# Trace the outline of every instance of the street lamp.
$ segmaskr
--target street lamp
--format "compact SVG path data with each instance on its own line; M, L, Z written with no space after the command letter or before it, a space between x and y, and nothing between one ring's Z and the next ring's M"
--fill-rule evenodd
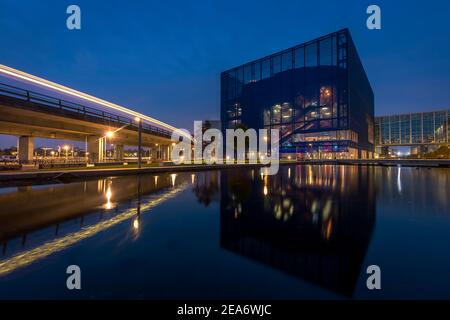
M114 136L114 131L109 130L109 131L106 132L105 137L105 157L107 157L108 156L106 147L107 145L106 137L107 138L109 138L111 143L111 140ZM113 150L113 155L114 153L114 149ZM112 147L114 148L114 146Z
M142 140L142 136L141 131L142 133L142 122L140 118L139 117L135 117L135 120L138 124L138 167L140 170L141 166L141 154Z

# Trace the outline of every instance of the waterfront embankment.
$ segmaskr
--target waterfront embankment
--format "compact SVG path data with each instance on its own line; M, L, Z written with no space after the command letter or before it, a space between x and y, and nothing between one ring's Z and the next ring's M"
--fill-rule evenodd
M102 167L78 168L65 168L50 170L36 170L10 171L0 172L0 182L6 182L18 180L44 180L67 179L87 178L107 176L114 176L134 174L179 172L188 171L217 170L227 168L252 167L258 167L263 166L260 164L226 164L208 165L204 164L198 165L175 165L171 164L138 168L130 166L118 166L106 168ZM311 164L316 165L353 165L376 166L394 166L417 167L445 167L450 168L450 160L440 160L412 159L403 160L397 159L377 159L355 160L348 159L340 160L313 159L309 160L294 161L296 160L286 161L282 160L279 164L284 165L288 164L305 165Z

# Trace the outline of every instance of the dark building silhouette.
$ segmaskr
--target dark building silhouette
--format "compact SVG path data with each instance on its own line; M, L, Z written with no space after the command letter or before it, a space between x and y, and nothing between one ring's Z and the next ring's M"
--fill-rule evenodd
M338 168L327 166L320 167L300 166L288 168L284 166L278 175L260 177L257 171L253 175L244 175L229 170L221 174L221 246L230 251L281 270L294 276L347 296L351 296L362 269L362 265L371 237L375 221L375 196L373 168L352 167Z
M344 29L305 43L225 71L221 75L221 120L223 129L240 127L276 129L280 131L280 152L282 157L328 158L372 158L374 150L374 97L373 92L348 29Z

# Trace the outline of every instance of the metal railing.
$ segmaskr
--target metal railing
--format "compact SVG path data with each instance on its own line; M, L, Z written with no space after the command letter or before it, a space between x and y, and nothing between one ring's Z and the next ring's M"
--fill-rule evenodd
M138 124L130 118L122 116L98 109L54 97L47 95L1 83L0 84L0 96L4 96L24 101L31 102L53 108L56 110L69 111L80 115L93 117L109 123L111 122L116 123L120 126L126 125L135 129L138 130ZM142 123L142 129L148 133L170 138L171 132L149 124L147 123Z

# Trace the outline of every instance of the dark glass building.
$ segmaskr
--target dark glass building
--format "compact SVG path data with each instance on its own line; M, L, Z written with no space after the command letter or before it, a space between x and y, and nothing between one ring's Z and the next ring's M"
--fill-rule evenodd
M303 158L372 158L374 149L374 95L348 29L344 29L322 37L225 71L221 75L221 120L223 129L240 127L258 129L263 128L280 130L280 155L284 158L292 157Z

